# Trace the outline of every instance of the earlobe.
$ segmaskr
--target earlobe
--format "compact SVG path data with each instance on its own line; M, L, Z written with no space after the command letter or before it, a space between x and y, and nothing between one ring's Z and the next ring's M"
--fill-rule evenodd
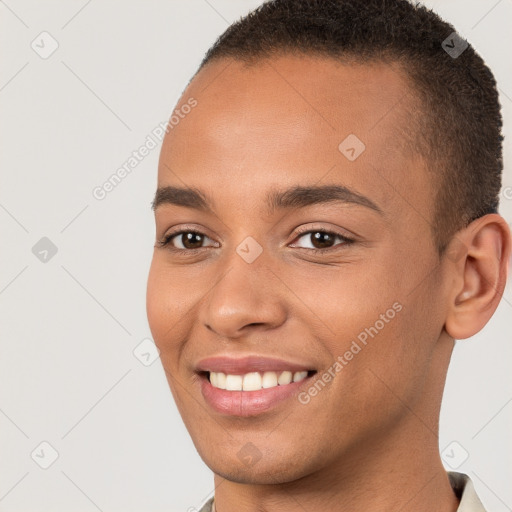
M506 285L511 247L511 233L506 221L498 214L489 214L475 220L468 226L456 234L446 252L443 263L454 277L449 299L445 330L453 339L465 339L479 332L487 323L495 311L500 301ZM458 257L452 258L455 253Z

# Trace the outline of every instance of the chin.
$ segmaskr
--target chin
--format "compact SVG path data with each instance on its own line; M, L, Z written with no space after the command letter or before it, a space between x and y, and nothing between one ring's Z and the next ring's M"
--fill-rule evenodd
M221 465L217 464L207 465L215 474L229 481L242 484L259 485L271 485L282 484L295 481L305 475L299 473L295 467L292 471L288 468L284 472L271 464L266 464L265 466L246 468L237 468Z
M210 450L207 455L203 451L199 451L199 455L212 472L219 476L232 482L255 485L281 484L295 481L314 471L314 467L309 469L300 463L300 458L293 454L287 457L281 453L272 455L273 453L261 454L259 459L245 462L239 457L237 452L234 452L232 456L227 454L226 451L219 453L212 453Z

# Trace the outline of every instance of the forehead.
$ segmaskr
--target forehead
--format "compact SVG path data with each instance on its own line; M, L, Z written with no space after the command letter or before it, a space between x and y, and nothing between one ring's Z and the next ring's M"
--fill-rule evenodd
M178 112L191 97L197 101L197 106L169 131L163 145L159 169L159 186L179 183L179 176L189 185L209 190L227 200L234 195L246 202L254 201L267 185L288 185L316 183L320 180L327 184L339 183L365 193L382 206L391 205L401 193L425 195L429 185L419 157L407 151L404 135L409 129L410 112L414 97L404 73L396 66L383 63L361 64L340 63L329 58L282 56L259 61L249 66L239 61L224 59L212 62L200 71L188 86L176 108Z

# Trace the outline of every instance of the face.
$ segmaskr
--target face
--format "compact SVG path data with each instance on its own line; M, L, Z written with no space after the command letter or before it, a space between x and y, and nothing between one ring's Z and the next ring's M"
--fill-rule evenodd
M203 68L184 92L161 152L155 213L156 241L147 290L147 316L178 409L201 457L214 472L234 481L260 483L289 482L320 471L341 471L376 447L417 434L418 422L408 408L435 422L431 398L441 387L438 366L443 324L444 273L438 262L431 233L433 186L423 160L406 150L402 133L407 130L407 110L412 106L409 86L402 72L385 64L343 65L327 58L281 56L248 67L239 62L222 60ZM197 196L173 188L199 190Z

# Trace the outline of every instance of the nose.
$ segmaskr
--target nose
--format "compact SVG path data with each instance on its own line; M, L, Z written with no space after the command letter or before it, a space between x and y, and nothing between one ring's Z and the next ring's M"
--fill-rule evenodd
M221 337L235 339L245 335L250 329L257 328L264 331L278 327L285 322L287 312L285 301L286 288L270 269L261 261L256 261L249 264L236 254L230 260L225 271L214 286L202 306L200 317L201 323Z

